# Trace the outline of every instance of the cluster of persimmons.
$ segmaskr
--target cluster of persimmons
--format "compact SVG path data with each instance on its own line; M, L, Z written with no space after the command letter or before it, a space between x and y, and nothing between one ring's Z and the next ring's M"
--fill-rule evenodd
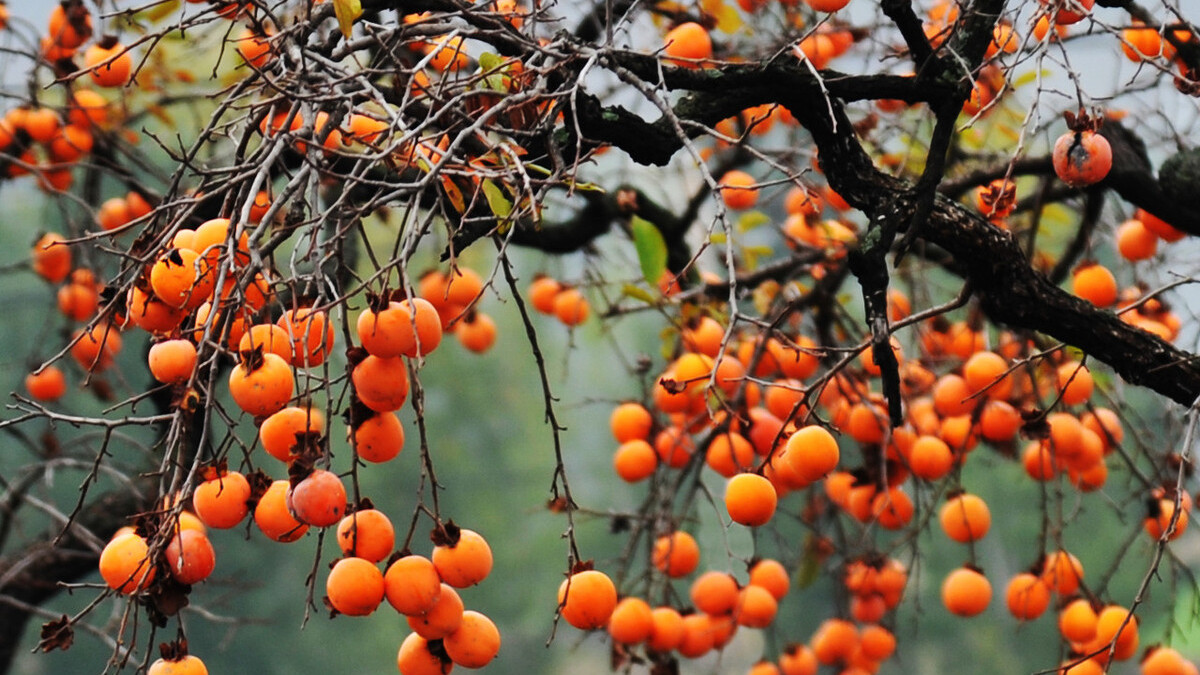
M216 551L207 533L253 522L265 538L295 543L312 528L331 528L341 552L325 579L325 603L334 615L368 616L387 601L411 627L396 656L401 675L422 675L487 666L500 650L500 631L486 615L467 608L459 592L482 582L492 571L492 551L483 536L435 515L429 555L411 551L411 531L401 544L385 510L349 491L331 459L326 414L310 400L315 391L332 387L327 361L340 352L347 358L345 430L355 467L390 463L401 454L406 434L397 413L408 400L413 374L452 331L464 348L482 354L495 345L498 325L478 307L491 281L460 264L426 273L409 287L381 288L323 305L295 294L262 259L248 232L278 209L267 189L254 195L243 223L233 214L173 229L136 252L129 281L106 288L93 256L80 263L73 254L99 237L117 237L151 221L160 204L136 189L97 206L97 233L73 241L51 232L33 244L31 269L57 289L57 307L74 328L67 352L89 379L111 367L130 332L149 335L146 368L180 410L189 412L227 398L257 426L256 452L239 472L221 461L197 465L182 488L107 541L98 572L114 594L130 596L200 585L216 570ZM1088 494L1104 487L1126 432L1119 414L1100 404L1086 357L1030 335L989 331L980 317L913 319L910 298L896 289L889 296L889 318L901 328L892 344L903 401L902 424L892 424L880 379L884 375L868 343L822 344L802 319L771 329L734 322L721 304L677 300L678 285L664 280L661 299L677 323L671 355L642 399L619 404L611 413L614 473L629 484L656 484L665 476L707 472L724 480L725 527L764 528L785 508L814 532L813 555L835 570L847 604L809 636L750 668L752 675L814 675L822 665L847 675L873 674L896 653L894 613L909 588L909 570L899 556L847 554L828 533L833 522L860 532L913 532L927 526L914 518L925 498L944 537L970 547L988 535L993 518L988 503L962 484L963 469L983 444L1020 460L1028 479ZM758 556L733 573L724 561L703 561L687 514L656 518L644 566L655 579L688 590L646 597L625 593L597 563L579 562L560 584L557 610L563 621L580 630L604 632L620 659L695 659L725 647L738 631L771 628L798 572L792 562ZM1090 590L1081 560L1056 544L1007 580L967 563L941 580L944 610L961 617L980 615L993 603L993 584L1002 584L1004 605L1018 622L1055 611L1068 658L1060 672L1087 675L1140 654L1138 619L1129 609ZM77 85L62 106L13 107L0 121L6 176L35 173L47 191L69 190L75 165L95 150L97 132L110 127L108 99ZM93 35L91 14L79 2L56 5L40 50L60 75L101 88L126 86L136 74L132 52L113 37ZM858 241L844 200L828 188L787 192L780 233L787 244L828 253L810 272L816 282ZM1072 273L1071 292L1170 342L1179 334L1180 320L1166 305L1136 288L1120 289L1111 271L1088 260ZM1097 131L1102 120L1080 112L1052 148L1053 172L1068 187L1086 187L1103 179L1112 165L1111 147ZM308 139L329 155L384 146L396 130L377 113L357 108L335 126L326 112L314 114ZM1187 531L1192 499L1168 474L1144 491L1143 529L1151 540L1169 542ZM575 328L593 314L585 289L538 275L524 293L534 310ZM471 65L462 38L446 35L409 46L425 57L410 86L418 98L440 77ZM666 30L660 51L667 65L702 68L715 65L709 28L688 20ZM1116 232L1117 253L1132 264L1184 234L1141 210ZM832 20L796 42L795 56L818 70L853 47L859 34ZM1060 40L1091 8L1093 1L1044 2L1031 39ZM716 151L744 132L765 133L790 116L780 107L767 105L716 125ZM974 192L973 207L1001 228L1016 206L1016 181L1000 178ZM728 210L751 210L759 199L759 179L736 167L717 177L715 187ZM248 70L269 68L274 48L271 31L256 23L230 35ZM1169 39L1136 25L1122 33L1122 48L1133 61L1174 59ZM408 144L393 157L398 166L427 172L447 158L448 138L444 134ZM27 375L29 397L49 406L69 390L65 370L49 362ZM1144 675L1186 675L1198 671L1169 646L1155 646L1142 656ZM985 67L963 112L983 116L1004 87L1003 74ZM152 675L205 672L203 663L177 643L149 668ZM256 126L264 140L305 129L298 110L274 108ZM942 1L930 12L924 29L934 48L957 19L957 5ZM1013 53L1024 36L1004 22L994 32L993 53ZM439 186L455 211L464 212L459 184L443 176ZM500 0L489 6L518 27L523 15L515 2ZM804 0L813 11L838 12L851 0ZM521 88L521 65L501 69L508 90ZM214 9L234 20L245 7L224 1ZM207 377L219 366L230 371L216 392ZM341 306L353 299L366 307L351 319ZM903 103L879 100L880 112L898 112ZM745 13L759 11L762 1L738 0ZM305 140L292 140L292 149L306 154Z

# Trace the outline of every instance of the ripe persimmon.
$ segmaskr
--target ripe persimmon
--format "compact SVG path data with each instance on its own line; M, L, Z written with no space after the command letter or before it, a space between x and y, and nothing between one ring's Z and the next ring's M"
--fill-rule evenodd
M557 595L562 617L571 625L582 630L592 630L606 626L617 604L617 594L615 586L610 578L601 571L592 569L575 573L561 583Z
M666 652L676 649L683 640L685 628L683 622L683 618L677 610L672 607L663 606L652 609L653 628L647 642L648 648L661 652Z
M409 634L402 642L397 655L397 666L401 675L447 675L452 671L454 664L449 658L441 654L436 654L431 650L429 640L414 632Z
M734 210L743 210L751 208L756 204L758 196L757 180L747 172L735 169L727 172L719 179L718 186L722 199L727 207Z
M277 323L286 331L293 341L294 365L301 367L316 367L323 363L331 351L335 343L335 333L332 325L328 320L326 313L308 308L301 308L294 310L290 309L284 312Z
M646 440L634 439L621 444L615 453L613 458L614 468L618 476L627 482L634 483L645 479L652 475L658 466L658 456L654 448Z
M426 613L434 606L444 586L434 565L428 558L418 555L407 555L396 560L389 565L384 577L386 599L398 613L410 616L418 616Z
M152 375L157 381L167 384L182 384L189 380L196 365L197 355L196 346L186 339L174 339L156 343L149 348L148 355L148 366Z
M65 377L61 369L54 365L47 365L38 372L33 372L26 375L24 383L26 390L34 400L49 402L61 398L66 392L67 386Z
M358 557L348 557L337 561L331 570L326 580L326 596L331 606L338 612L351 616L364 616L372 613L384 599L384 577L374 562Z
M1052 155L1054 170L1059 179L1071 187L1081 187L1094 184L1104 179L1112 167L1112 152L1110 144L1104 137L1089 130L1065 132L1055 143Z
M406 362L400 357L381 358L374 356L368 356L354 367L351 377L356 393L361 401L376 412L385 412L401 409L407 397L409 386Z
M164 552L170 574L179 583L193 585L208 578L215 568L215 553L212 545L205 533L192 529L182 529L172 536Z
M357 456L365 461L376 463L388 462L401 452L405 439L403 427L398 416L392 412L378 412L362 422L351 433L351 440Z
M813 424L799 429L788 438L785 457L797 474L810 483L822 478L836 467L841 458L836 439L824 428Z
M641 643L650 638L654 628L653 610L645 600L637 597L627 597L619 600L610 617L607 628L610 635L614 642L627 645L633 645Z
M755 585L748 585L739 589L737 602L734 612L735 619L738 625L756 629L766 628L772 624L778 612L778 602L768 590Z
M122 340L118 331L115 327L105 324L96 324L90 328L76 331L74 336L76 340L70 349L71 355L84 370L91 372L99 372L111 366L120 350L122 345Z
M590 313L589 303L580 290L573 287L566 287L554 296L554 315L564 324L572 327L583 323L588 317Z
M1061 596L1069 596L1075 592L1084 576L1084 570L1081 562L1072 554L1064 550L1048 552L1043 561L1043 566L1041 577L1044 583Z
M205 525L217 529L229 529L239 524L249 512L248 500L251 494L251 489L248 481L242 473L230 471L204 481L197 486L192 496L193 507L196 514Z
M129 83L131 77L133 65L133 59L128 49L116 40L107 38L90 46L84 53L84 67L89 69L92 80L99 86L111 88L122 87Z
M1009 581L1005 592L1006 604L1010 613L1019 620L1026 621L1033 620L1042 615L1049 606L1051 598L1050 590L1039 576L1026 572L1016 575Z
M491 571L493 563L492 551L487 541L478 533L470 529L446 527L457 534L450 534L450 543L435 545L432 555L432 561L442 581L456 588L466 588L477 584L487 577Z
M340 478L332 472L324 469L315 469L308 476L291 486L287 495L287 507L294 517L300 522L317 527L328 527L340 522L346 510L346 489Z
M453 662L466 668L482 668L492 661L498 653L501 645L501 636L493 621L482 613L472 610L465 610L458 628L443 639L443 648Z
M143 590L148 587L155 577L154 567L149 555L149 547L144 537L132 532L128 532L116 536L106 544L99 557L99 572L108 586L119 593L128 595Z
M254 514L255 523L268 538L283 543L288 543L298 540L307 532L308 526L294 518L287 507L287 497L290 487L287 480L275 480L268 488L255 507Z
M695 67L696 62L711 58L713 51L712 42L708 32L703 26L694 22L685 22L668 31L664 39L663 55L667 58L670 64Z
M445 583L441 583L434 601L427 611L419 615L413 614L406 615L409 626L415 632L430 640L443 638L454 632L461 623L464 610L463 602L454 588Z
M251 325L243 333L241 338L238 342L238 351L243 353L259 348L265 353L269 352L278 355L289 364L293 363L293 345L290 337L284 329L276 324L270 323Z
M337 528L337 540L343 554L347 556L363 558L374 563L382 561L391 554L395 541L394 528L389 518L382 512L376 509L361 509L343 517Z
M255 416L265 416L270 415L284 408L292 397L294 391L293 374L291 369L283 359L274 353L264 353L244 358L232 369L229 379L229 389L235 402L244 411Z
M553 316L555 298L562 289L562 285L556 279L543 275L539 275L534 278L527 291L527 296L531 305L540 313Z
M290 462L294 455L293 451L303 434L321 434L324 430L324 415L315 408L288 406L268 416L259 427L259 439L267 453L283 462Z
M208 675L208 671L203 661L196 656L188 654L175 658L160 658L153 662L146 671L146 675Z
M944 579L941 592L944 606L952 613L964 617L970 617L982 613L987 607L990 602L992 593L991 584L983 574L973 568L962 567L953 571Z
M695 570L699 563L700 553L698 545L694 538L688 533L683 531L676 531L670 534L658 537L654 544L652 554L652 562L656 568L673 578L685 576Z
M497 327L493 319L485 313L477 311L470 311L458 322L454 332L461 345L473 353L485 353L494 345L497 337Z
M32 254L34 272L50 283L61 283L71 271L72 257L70 248L65 244L65 240L61 235L52 232L44 235L34 244Z
M990 511L985 501L976 495L963 492L948 498L939 511L939 521L943 530L950 539L962 543L977 541L985 536L990 529L991 521Z
M769 480L760 475L751 473L741 473L732 477L727 484L724 498L727 511L734 522L751 527L761 526L770 521L774 514L778 497L775 489Z

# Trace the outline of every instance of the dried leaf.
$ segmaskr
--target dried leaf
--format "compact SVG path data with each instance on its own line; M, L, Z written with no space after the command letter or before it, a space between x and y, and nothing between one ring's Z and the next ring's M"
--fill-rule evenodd
M65 650L69 649L73 642L73 629L70 624L70 618L64 614L58 619L46 622L42 627L38 647L42 652L48 652L58 649Z
M361 16L363 12L360 0L333 0L335 12L341 31L347 40L351 37L354 22Z

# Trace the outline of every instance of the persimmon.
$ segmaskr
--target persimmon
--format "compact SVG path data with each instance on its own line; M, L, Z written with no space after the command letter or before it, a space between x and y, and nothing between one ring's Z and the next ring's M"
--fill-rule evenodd
M659 652L666 652L676 649L683 640L685 629L683 618L677 610L671 607L661 606L652 609L652 618L653 626L646 644L649 648Z
M1015 575L1006 586L1005 594L1006 604L1009 611L1017 620L1028 621L1033 620L1042 615L1049 606L1051 598L1050 590L1037 575L1026 572Z
M575 573L561 583L558 592L558 601L563 619L573 626L582 630L592 630L606 626L617 604L617 592L612 580L604 573L593 569Z
M281 543L288 543L298 540L307 532L308 526L294 518L287 506L287 498L290 487L287 480L273 481L255 507L254 514L255 523L268 538Z
M1058 2L1051 0L1041 0L1042 4L1052 4L1051 16L1057 25L1070 25L1079 22L1089 14L1096 0L1069 0Z
M482 613L472 610L463 611L462 618L458 628L443 639L443 648L453 662L467 668L482 668L492 661L498 653L501 645L501 636L493 621Z
M191 249L172 249L158 259L150 270L150 283L156 297L171 307L189 309L197 308L211 297L216 284L216 279L213 271L207 260Z
M390 520L387 516L377 509L362 509L345 516L338 525L336 534L339 547L345 556L363 558L374 563L380 562L391 553L394 545L394 529Z
M60 368L54 365L47 365L39 371L32 372L26 375L24 382L26 390L33 399L45 402L55 401L60 398L66 393L67 387L65 376Z
M625 597L618 602L609 618L607 629L614 642L627 645L639 644L650 638L654 628L653 610L645 600L637 597Z
M1115 303L1118 294L1117 283L1112 273L1104 266L1097 264L1089 264L1078 267L1074 272L1072 278L1072 293L1090 302L1098 307L1108 307Z
M328 527L340 522L346 510L346 489L340 478L332 472L324 469L315 469L308 476L291 486L287 495L287 508L298 521L316 527Z
M57 134L50 140L49 149L50 158L55 162L64 163L75 163L91 152L94 147L94 136L85 128L73 125L67 125L60 128Z
M769 480L758 474L742 473L732 477L726 485L725 496L725 505L732 521L750 527L758 527L770 521L774 514L778 497L775 489Z
M122 87L129 83L132 74L133 62L132 56L126 47L117 41L105 39L90 46L84 53L84 65L90 72L91 78L98 86L111 88Z
M1117 229L1117 252L1121 253L1121 257L1131 262L1144 261L1153 257L1158 250L1158 235L1154 234L1146 225L1139 220L1126 220Z
M778 602L769 591L761 587L753 585L748 585L738 590L738 598L734 613L738 625L750 628L766 628L773 623L778 611Z
M294 366L310 368L321 365L332 350L335 343L335 333L332 325L328 320L326 313L308 308L286 310L277 323L292 337L294 358Z
M463 602L454 588L445 583L441 583L433 603L427 611L421 614L412 614L406 615L409 626L415 632L428 639L442 639L454 632L461 623L464 610Z
M634 439L621 444L614 454L613 461L615 471L622 480L632 483L640 481L652 476L658 465L658 456L654 448L646 440Z
M232 369L229 379L229 390L236 404L244 411L255 416L265 416L270 415L284 408L292 397L294 391L293 374L287 363L275 353L264 353L244 358Z
M289 462L293 457L293 451L303 434L321 434L324 429L324 416L319 410L305 407L289 406L269 415L259 427L259 439L267 453L283 462Z
M410 633L402 642L397 655L397 666L401 675L448 675L452 670L455 663L448 658L434 653L427 639L416 633Z
M749 572L749 584L762 587L772 594L776 600L781 600L787 593L790 587L790 576L784 566L775 559L762 559L751 565Z
M56 45L68 49L75 49L84 44L92 36L92 22L90 14L82 5L77 5L68 10L66 5L56 4L51 9L49 20L48 36Z
M847 659L859 645L859 635L857 627L852 623L843 619L831 618L822 622L813 634L810 643L815 659L823 664L830 665Z
M962 543L973 542L983 538L990 529L991 521L990 511L985 501L976 495L964 492L948 498L939 510L939 521L943 530L950 539Z
M1139 645L1138 617L1125 608L1118 605L1109 605L1104 607L1097 613L1096 632L1095 637L1088 644L1089 652L1101 649L1109 645L1114 645L1113 659L1124 660L1134 656ZM1107 661L1107 650L1106 652L1097 656L1101 662Z
M272 57L271 35L262 35L248 26L242 28L235 40L237 50L242 59L249 65L256 69L263 69Z
M172 536L164 551L164 555L171 575L179 583L193 585L208 578L215 568L215 553L211 543L206 535L200 531L188 529L180 531Z
M562 289L562 284L553 278L543 275L539 275L531 282L527 292L527 296L531 305L540 313L553 316L555 298Z
M1157 540L1166 536L1166 541L1173 541L1187 530L1189 522L1189 509L1190 497L1181 501L1182 508L1177 509L1175 500L1170 498L1151 499L1148 503L1148 515L1143 521L1143 528L1151 539Z
M1150 647L1141 663L1141 675L1187 675L1195 672L1195 667L1182 656L1177 650L1163 645Z
M374 356L369 356L354 367L351 376L357 395L368 407L378 412L394 411L400 409L407 398L409 387L406 362L400 357L381 358Z
M1007 377L1009 366L1007 360L995 352L981 351L971 355L963 365L963 378L970 393L975 394L982 392L988 399L999 400L1007 399L1012 391L1013 387L1013 380ZM951 405L947 407L959 410L956 406Z
M1069 596L1075 592L1084 576L1084 569L1080 561L1072 554L1064 550L1049 552L1044 558L1041 578L1050 588L1062 596Z
M433 550L432 561L442 581L456 588L466 588L480 583L491 571L493 563L492 551L486 539L473 530L457 528L457 539L453 534L449 543L436 545Z
M1059 179L1071 187L1081 187L1094 184L1104 179L1112 165L1112 151L1108 140L1092 131L1069 131L1059 137L1054 146L1052 156L1054 170Z
M703 26L694 22L685 22L669 30L664 38L663 54L671 64L693 67L699 62L711 57L713 52L712 42L708 32Z
M820 426L810 425L799 429L788 438L785 457L797 474L810 483L823 477L836 467L841 457L837 442L827 430Z
M385 597L397 612L410 616L419 616L429 611L437 601L444 585L432 561L424 556L410 554L397 559L389 565L385 574Z
M712 617L703 613L684 614L682 621L683 629L682 639L675 649L682 657L695 659L714 649L715 633Z
M685 576L695 570L699 563L700 553L698 545L693 537L686 532L676 531L669 534L658 537L653 545L652 558L653 565L658 569L673 578Z
M357 557L349 557L337 560L326 579L326 596L331 606L338 612L351 616L364 616L372 613L384 599L384 578L377 566L371 561Z
M497 337L497 327L494 320L484 312L472 311L466 314L460 322L456 325L455 334L461 345L470 351L477 353L485 353L494 345Z
M944 579L941 590L943 603L947 610L954 614L965 617L975 616L983 612L990 602L992 593L991 584L983 574L972 568L962 567L953 571Z
M871 500L870 511L871 515L881 527L890 530L899 530L908 525L914 515L914 506L912 500L905 491L898 487L893 487L878 492Z
M289 364L294 361L293 344L290 337L284 329L276 324L270 323L252 325L246 329L238 343L238 352L248 352L257 348L277 355Z
M816 11L831 13L841 10L849 4L849 0L804 0L806 4Z
M738 433L731 432L719 435L712 439L706 451L706 464L720 475L732 479L738 472L750 469L756 457L753 445L745 437Z
M779 658L779 664L782 675L817 675L819 664L813 651L809 646L801 644L789 644Z
M217 529L229 529L239 524L249 512L248 500L251 494L251 489L248 481L243 474L235 471L229 471L223 474L201 482L196 488L192 496L193 507L197 516L209 527Z
M1164 241L1170 243L1178 241L1187 235L1187 233L1178 229L1155 215L1142 208L1136 209L1133 218L1143 223L1144 227L1149 230L1159 238Z
M1061 364L1056 371L1056 380L1057 386L1061 393L1062 402L1067 405L1079 405L1086 401L1090 398L1094 388L1093 379L1087 367L1078 362L1072 361Z
M979 424L980 434L986 439L993 442L1003 442L1013 440L1024 422L1020 412L1007 402L999 400L989 400L984 406L980 415Z
M71 98L68 114L69 123L82 129L88 129L92 127L103 127L108 121L109 102L100 94L90 89L76 89Z
M736 170L730 170L722 176L718 182L718 188L725 205L729 208L735 210L743 210L751 208L756 204L758 196L757 180L746 171Z
M174 339L156 343L150 347L148 354L148 366L152 375L157 381L167 384L182 384L189 380L195 368L197 359L196 346L186 339Z
M44 235L33 245L33 271L50 283L60 283L67 277L71 270L72 260L71 250L65 243L65 239L60 235L51 232Z
M220 269L223 256L228 255L232 258L231 263L238 266L244 265L249 262L249 250L248 235L244 232L235 236L235 232L231 231L231 221L227 218L214 218L204 222L195 228L191 249L204 256L208 262L209 267L215 270ZM232 242L234 247L231 253L228 247Z
M405 440L405 436L402 424L394 412L378 412L363 421L351 431L352 444L358 457L371 463L383 463L395 458L402 450Z
M578 288L568 287L563 289L554 297L554 314L563 324L571 327L579 325L586 321L590 313L590 307L586 298Z
M1057 621L1060 632L1068 641L1081 644L1089 642L1095 637L1098 617L1096 611L1089 600L1083 598L1079 598L1069 602L1059 613Z
M106 544L99 557L99 571L106 584L115 591L126 595L145 590L155 578L154 566L149 556L149 547L144 537L132 532L115 536Z
M50 142L58 133L61 123L58 115L53 109L45 107L38 107L30 110L26 113L24 123L24 131L36 142L45 144Z
M161 658L154 661L146 671L146 675L208 675L207 667L201 659L189 654L173 659Z
M113 364L116 356L121 351L122 341L120 334L116 328L105 324L96 324L90 328L76 331L74 335L75 342L70 349L71 355L82 368L90 372L97 372L105 370Z

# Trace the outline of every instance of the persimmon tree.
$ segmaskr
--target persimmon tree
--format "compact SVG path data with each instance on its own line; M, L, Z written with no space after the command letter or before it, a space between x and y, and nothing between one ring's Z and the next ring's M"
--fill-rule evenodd
M558 607L545 611L546 632L596 631L611 648L615 668L675 672L751 630L774 630L779 643L751 673L873 672L894 657L897 606L919 600L910 581L931 536L962 543L962 565L937 582L941 610L964 618L1003 605L1016 623L1057 611L1061 658L1043 672L1093 673L1132 659L1147 673L1195 673L1162 635L1140 636L1148 592L1192 593L1194 573L1171 545L1188 527L1200 366L1185 341L1196 328L1179 306L1192 280L1174 252L1200 231L1200 159L1194 148L1200 55L1193 8L1180 0L904 1L848 0L552 3L352 0L64 2L43 26L7 20L6 58L23 77L0 124L0 170L8 182L35 181L60 217L5 274L37 274L54 290L63 340L31 346L24 390L13 392L0 427L33 458L6 471L0 530L0 663L10 664L25 625L64 588L95 597L82 611L43 622L40 649L68 649L80 627L111 641L109 668L201 673L205 644L188 643L178 612L203 598L221 553L205 532L244 526L247 547L316 544L306 604L342 616L399 611L413 630L391 658L406 675L487 666L500 651L505 628L470 606L469 586L494 583L491 551L501 534L471 530L471 512L448 514L439 506L439 451L425 422L425 392L463 385L421 377L456 342L487 359L501 311L515 317L542 388L528 402L545 410L545 479L564 534ZM564 397L541 345L590 325L615 326L637 315L657 317L662 351L611 375L627 384L628 400L610 404L615 480L645 486L640 505L583 503L571 494L570 433L558 420ZM989 504L974 493L970 468L982 455L1014 465L1041 496L1032 503ZM1038 538L1003 545L1024 572L1001 579L976 553L995 518L1038 523ZM1082 561L1063 543L1081 506L1105 513L1115 542L1107 559ZM598 557L575 526L579 514L618 513L625 545L620 557ZM699 521L755 531L754 550L709 560L695 539ZM367 494L360 475L395 471L402 447L422 483L414 494ZM34 496L34 487L59 465L83 470L80 493L58 504ZM829 618L811 635L775 623L778 607L796 601ZM1170 412L1154 436L1128 400L1143 389ZM1128 81L1094 91L1089 68L1128 58ZM585 264L555 279L527 261L573 256ZM104 404L71 409L58 400L76 385ZM119 613L114 635L91 626L99 607ZM136 433L148 439L139 460L117 455ZM1113 578L1139 579L1136 595L1117 595ZM66 448L54 429L87 430ZM808 584L825 575L835 592L819 596ZM478 250L489 264L471 269L460 258ZM35 512L45 527L16 527Z

